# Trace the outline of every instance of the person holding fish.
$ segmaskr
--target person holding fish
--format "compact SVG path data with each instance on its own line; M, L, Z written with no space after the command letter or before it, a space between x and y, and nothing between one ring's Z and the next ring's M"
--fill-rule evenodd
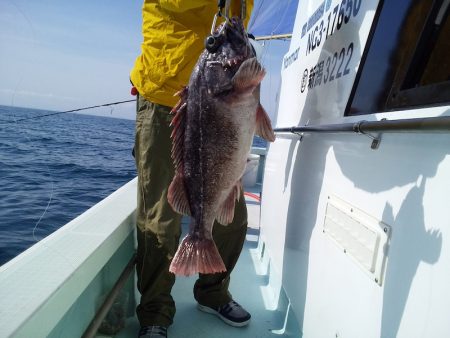
M247 230L247 212L241 182L254 132L272 142L274 135L269 118L259 102L259 85L265 73L255 56L244 27L248 22L254 1L227 1L226 6L232 14L243 18L219 15L216 1L198 0L145 0L143 6L143 36L142 51L131 71L132 91L138 94L136 123L135 156L138 175L137 238L137 265L138 287L142 297L136 311L141 326L139 337L167 337L167 328L172 324L175 312L175 303L170 293L177 275L200 274L194 286L194 296L200 310L216 315L229 325L240 327L248 325L251 315L233 299L229 291L230 275L241 253ZM182 214L191 216L190 231L179 246Z

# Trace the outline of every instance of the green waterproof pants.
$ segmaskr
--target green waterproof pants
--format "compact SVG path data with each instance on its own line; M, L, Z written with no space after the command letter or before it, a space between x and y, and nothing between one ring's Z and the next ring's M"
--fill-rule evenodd
M141 326L155 325L168 326L172 323L175 312L175 304L170 292L175 281L175 275L169 272L169 266L178 246L181 232L181 216L173 211L167 200L168 188L174 175L174 169L171 157L171 151L172 143L170 137L171 129L169 125L172 117L169 113L171 108L149 102L142 97L138 95L136 125L135 154L138 177L137 234L138 245L137 252L137 265L138 289L141 294L141 299L137 309L137 315ZM215 222L213 229L213 237L227 269L226 273L212 274L200 274L194 286L194 297L198 303L215 308L229 302L233 298L228 290L230 279L230 274L234 267L242 250L247 228L247 211L243 192L235 208L235 213L233 222L225 227Z

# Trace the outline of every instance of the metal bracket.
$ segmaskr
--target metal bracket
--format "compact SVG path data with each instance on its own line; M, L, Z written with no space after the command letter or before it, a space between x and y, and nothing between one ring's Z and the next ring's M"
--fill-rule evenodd
M299 136L299 142L302 142L304 136L304 132L298 132L293 129L297 127L292 127L291 129L291 133L295 134ZM305 125L304 124L305 128L309 124L310 120L308 119Z
M291 133L295 134L299 136L299 141L301 142L303 138L304 134L303 132L299 132L292 130L296 127L292 127L291 132Z
M215 34L216 26L218 17L224 17L226 21L226 22L230 23L229 13L230 1L231 0L219 0L218 3L218 11L214 16L211 29L211 34L212 36L216 36L220 35L224 27L222 27L221 31Z
M379 133L375 135L373 135L364 131L361 129L361 125L365 122L367 121L363 120L355 124L354 129L354 131L358 133L366 136L372 140L371 147L371 149L375 150L378 149L381 141L381 133Z

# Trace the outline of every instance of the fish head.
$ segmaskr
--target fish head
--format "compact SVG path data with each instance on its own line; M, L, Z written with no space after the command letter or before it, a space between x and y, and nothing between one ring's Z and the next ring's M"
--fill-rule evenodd
M237 17L233 17L220 25L216 30L213 35L207 38L206 43L206 48L203 55L206 66L205 69L205 74L208 84L209 89L214 95L232 89L231 80L241 65L244 61L255 56L255 53L251 45L243 23L241 19Z

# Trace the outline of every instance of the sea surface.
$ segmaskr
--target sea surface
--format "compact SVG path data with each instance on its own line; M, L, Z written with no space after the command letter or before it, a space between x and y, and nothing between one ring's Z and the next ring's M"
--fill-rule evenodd
M4 106L0 106L0 266L70 221L103 199L136 176L135 164L131 153L134 143L134 121L115 118L68 113L42 117L55 112L48 111ZM265 141L255 136L254 146L265 147Z
M134 121L123 119L76 114L62 114L39 118L32 118L53 112L4 106L0 106L0 266L6 262L82 213L136 176L134 160L131 154L134 142Z

